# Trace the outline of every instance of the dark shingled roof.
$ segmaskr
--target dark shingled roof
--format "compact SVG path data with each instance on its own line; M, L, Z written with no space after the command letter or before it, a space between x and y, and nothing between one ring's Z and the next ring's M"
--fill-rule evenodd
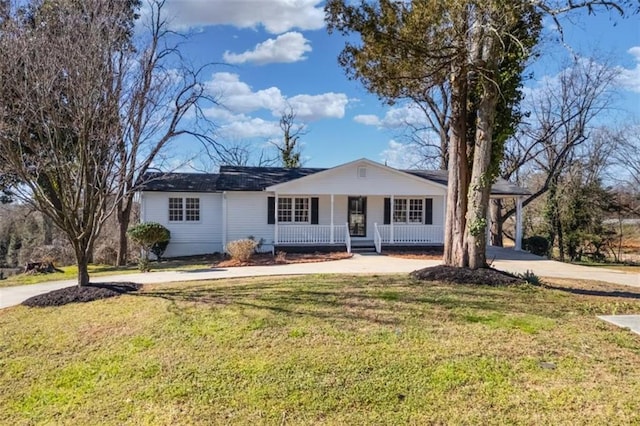
M177 173L147 172L138 180L142 191L179 192L214 192L219 190L217 184L220 174L190 173Z
M293 168L271 167L251 167L229 166L222 166L220 169L220 178L218 182L218 186L220 190L231 191L261 191L270 186L286 182L300 178L326 170L321 168Z
M530 195L531 193L526 189L499 177L492 186L491 195ZM403 172L429 180L446 186L448 183L448 170L402 170Z
M186 192L246 191L261 191L270 186L286 182L327 170L323 168L296 168L290 169L278 167L262 167L222 166L218 174L190 173L147 173L141 179L141 190L145 191ZM499 178L492 188L491 195L526 195L531 194L528 190ZM447 185L448 177L446 170L403 170L401 171L442 185Z

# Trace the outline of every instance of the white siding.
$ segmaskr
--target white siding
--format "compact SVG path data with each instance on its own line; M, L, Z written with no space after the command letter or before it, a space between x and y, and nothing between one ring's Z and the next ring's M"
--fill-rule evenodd
M408 196L413 195L421 196L436 195L443 195L447 192L444 186L373 163L366 161L357 161L286 183L276 185L278 194L331 194L374 195L388 196L392 194ZM366 177L360 177L357 170L362 167L366 167Z
M263 239L262 251L271 251L274 239L274 225L269 225L267 215L267 202L268 194L264 192L226 192L227 200L227 236L226 241L228 242L253 236L256 240Z
M171 233L171 239L165 253L165 257L171 257L222 252L222 194L216 193L189 193L167 192L144 192L142 198L142 214L141 221L146 222L157 222L168 228ZM195 198L200 198L200 222L170 222L168 218L168 206L170 197Z

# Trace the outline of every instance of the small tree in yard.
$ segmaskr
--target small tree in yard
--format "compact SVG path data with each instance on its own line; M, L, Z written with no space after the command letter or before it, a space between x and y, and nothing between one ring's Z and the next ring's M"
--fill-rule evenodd
M141 270L145 272L149 270L148 261L149 252L153 252L160 259L158 252L163 253L165 251L158 248L164 247L165 249L170 239L170 231L161 224L152 222L148 222L146 223L142 223L131 228L127 232L130 238L141 246L144 251L144 255L140 259L139 265Z
M139 2L135 0L124 1L94 0L81 2L56 0L0 2L0 96L0 191L7 197L30 206L39 211L53 224L64 232L73 249L78 267L78 286L89 285L88 267L96 240L111 211L109 205L115 191L115 176L118 170L117 143L120 124L119 105L119 88L115 81L117 52L130 51Z

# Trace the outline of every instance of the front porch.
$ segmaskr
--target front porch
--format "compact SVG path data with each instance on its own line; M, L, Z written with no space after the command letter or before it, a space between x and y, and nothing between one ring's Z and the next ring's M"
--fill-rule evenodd
M373 223L373 238L353 237L350 232L349 222L342 225L315 225L279 224L274 239L274 250L319 251L325 251L343 249L350 253L353 247L363 248L368 247L375 248L376 253L381 253L386 248L415 248L439 246L443 245L444 230L442 226L426 225L389 224L385 225Z

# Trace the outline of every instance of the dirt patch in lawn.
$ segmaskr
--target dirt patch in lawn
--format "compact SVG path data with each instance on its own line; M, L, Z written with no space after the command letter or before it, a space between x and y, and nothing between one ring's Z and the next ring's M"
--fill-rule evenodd
M340 252L322 253L319 252L315 253L277 253L275 256L271 254L255 254L249 261L243 262L233 259L224 259L213 264L213 267L221 268L247 266L263 266L289 264L304 263L313 263L351 258L352 254L345 252Z
M474 270L467 268L460 268L440 265L413 271L410 275L415 279L427 281L436 281L459 284L485 285L494 286L520 285L524 283L523 279L511 274L491 268L483 268Z
M131 283L102 283L98 284L91 284L82 287L74 286L52 291L47 293L31 297L22 302L23 305L31 307L47 307L60 306L72 303L81 303L113 297L123 294L136 291L143 287L141 284Z

